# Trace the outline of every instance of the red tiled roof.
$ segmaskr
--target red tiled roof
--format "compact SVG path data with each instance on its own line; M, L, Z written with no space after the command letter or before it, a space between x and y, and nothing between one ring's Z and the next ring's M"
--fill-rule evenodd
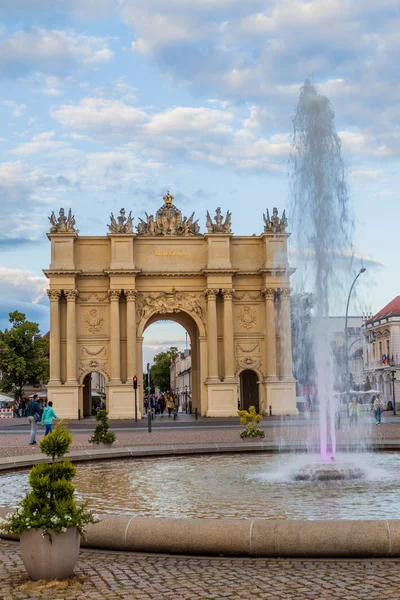
M386 318L393 316L400 316L400 296L397 296L388 304L369 320L374 321L381 319Z
M48 339L50 339L50 331L47 332L47 333L43 335L43 338Z

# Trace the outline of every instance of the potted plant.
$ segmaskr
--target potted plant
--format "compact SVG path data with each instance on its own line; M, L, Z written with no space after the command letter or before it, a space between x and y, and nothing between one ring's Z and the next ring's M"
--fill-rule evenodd
M89 442L95 445L99 448L110 447L114 442L116 438L115 433L111 431L109 431L110 427L108 420L108 413L104 408L98 411L95 418L98 422L93 433L93 434L89 440Z
M29 576L34 580L66 579L72 574L78 558L80 543L80 537L88 523L97 523L98 519L87 507L86 503L78 507L74 497L74 487L71 482L76 472L76 468L69 460L59 461L69 450L73 437L62 421L56 425L54 430L40 441L41 451L51 458L51 462L39 464L33 467L29 474L29 482L31 489L18 504L16 510L8 514L0 522L0 530L5 533L19 534L22 559Z
M247 426L240 434L241 440L252 440L260 438L261 439L265 437L262 429L258 428L258 424L260 423L263 418L261 414L258 414L254 406L250 406L249 411L245 410L237 411L240 418L240 424Z

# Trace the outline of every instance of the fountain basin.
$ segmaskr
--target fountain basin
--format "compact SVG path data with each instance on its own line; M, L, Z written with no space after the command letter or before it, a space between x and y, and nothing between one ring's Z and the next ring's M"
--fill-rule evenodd
M296 481L309 481L313 482L332 481L338 481L359 480L365 478L365 471L351 463L325 463L317 464L313 463L302 468L292 477Z

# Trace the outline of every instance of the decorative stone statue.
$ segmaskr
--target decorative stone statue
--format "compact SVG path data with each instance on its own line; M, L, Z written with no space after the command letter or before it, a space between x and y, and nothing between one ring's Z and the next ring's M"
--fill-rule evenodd
M158 210L155 216L145 213L146 220L139 218L139 222L137 228L138 235L159 236L173 235L182 236L199 235L199 226L197 221L194 221L194 212L189 219L182 217L181 211L176 208L172 203L174 197L168 192L163 198L165 204Z
M120 233L121 234L126 234L133 233L133 220L130 212L127 218L125 215L125 210L123 207L120 211L120 215L115 219L112 212L110 217L111 223L108 225L110 233L116 234Z
M209 213L207 210L207 215L206 225L208 233L231 233L231 217L232 213L228 210L226 216L224 223L223 218L221 214L221 209L219 206L216 210L216 214L214 218L215 224L213 223Z
M287 225L287 220L284 209L281 219L278 215L278 210L275 206L273 209L273 213L272 217L270 217L268 209L266 211L266 217L263 213L264 224L265 222L264 229L264 233L285 233Z
M57 219L53 210L52 215L48 217L51 226L50 229L50 233L79 233L75 228L75 219L70 208L67 217L65 215L64 208L61 208L59 212L59 216Z

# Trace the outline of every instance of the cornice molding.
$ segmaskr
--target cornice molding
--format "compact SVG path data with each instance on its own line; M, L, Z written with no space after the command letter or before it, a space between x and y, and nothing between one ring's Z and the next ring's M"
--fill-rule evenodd
M48 278L55 275L74 276L78 276L81 274L81 270L77 270L57 269L50 269L48 270L43 270L44 275ZM56 235L63 235L61 234L53 234Z

